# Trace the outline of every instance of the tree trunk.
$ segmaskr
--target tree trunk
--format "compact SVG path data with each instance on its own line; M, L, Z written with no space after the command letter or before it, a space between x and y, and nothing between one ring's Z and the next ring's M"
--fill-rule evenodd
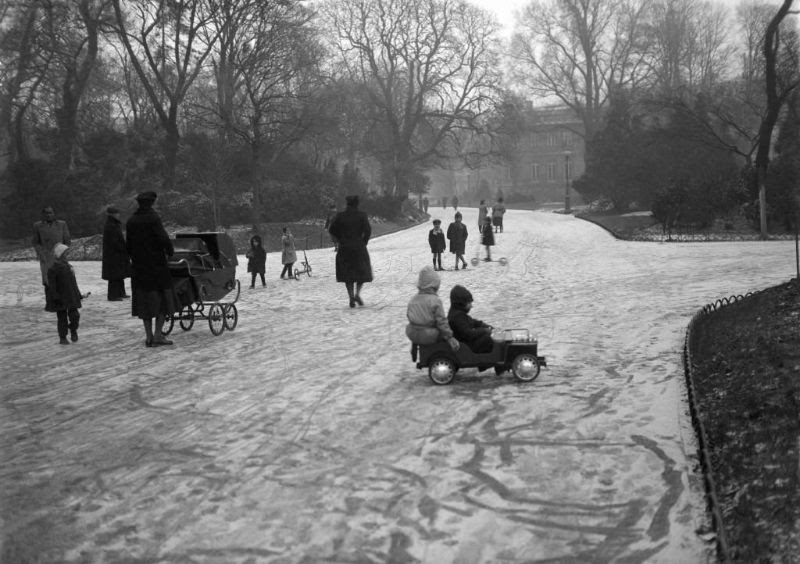
M166 192L174 190L175 184L176 168L180 137L177 124L173 123L164 124L166 131L164 142L164 169L162 189Z

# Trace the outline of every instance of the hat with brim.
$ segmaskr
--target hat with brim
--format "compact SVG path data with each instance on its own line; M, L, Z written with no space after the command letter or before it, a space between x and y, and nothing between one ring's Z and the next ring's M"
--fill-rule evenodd
M157 194L153 191L146 191L137 195L136 198L137 201L155 201L157 198Z

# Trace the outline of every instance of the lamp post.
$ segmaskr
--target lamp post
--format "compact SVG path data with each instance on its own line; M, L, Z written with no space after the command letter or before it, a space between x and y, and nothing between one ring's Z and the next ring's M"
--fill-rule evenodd
M569 165L571 153L570 151L565 151L565 214L571 214L570 195L570 167Z

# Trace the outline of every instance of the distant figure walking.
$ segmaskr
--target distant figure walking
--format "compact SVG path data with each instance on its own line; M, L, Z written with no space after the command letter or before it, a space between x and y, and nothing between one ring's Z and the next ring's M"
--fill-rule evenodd
M254 235L250 240L250 248L245 256L248 260L248 265L247 270L251 275L251 290L255 287L256 276L259 274L262 286L266 286L265 279L266 262L267 254L262 244L262 238L258 235Z
M459 210L458 209L459 200L457 196L453 196L452 201L452 205L455 211Z
M107 300L112 301L121 301L128 297L125 288L125 279L131 277L131 265L121 224L119 209L110 205L106 210L107 216L103 234L102 253L102 263L101 278L108 281Z
M145 346L150 347L170 345L174 343L165 337L162 330L167 316L172 314L179 309L177 297L174 292L171 274L169 269L167 257L174 255L174 248L170 239L163 226L160 218L153 208L158 195L152 191L146 191L137 195L138 210L128 219L126 226L127 238L127 248L132 264L132 299L131 308L132 316L140 318L143 323L146 335Z
M453 222L449 224L447 232L447 237L450 241L450 252L456 255L455 270L459 270L459 262L462 262L462 268L466 269L467 264L463 256L465 252L466 241L468 237L468 232L466 226L462 222L462 214L456 211Z
M443 196L441 200L443 209L446 209L447 207L448 201L448 197L444 196Z
M284 266L280 276L282 280L286 274L286 279L295 279L294 275L292 271L292 265L297 261L295 246L295 239L288 227L283 227L282 242L282 263Z
M484 223L485 219L488 214L488 208L485 202L485 200L481 199L479 204L478 215L478 231L482 230Z
M503 198L499 197L496 203L493 207L492 212L492 223L494 227L494 232L503 232L503 218L506 211L506 208L503 202Z
M331 235L338 243L338 249L336 257L336 280L345 284L349 299L349 304L351 308L364 305L360 296L360 292L364 283L373 282L373 276L370 257L367 247L371 234L371 227L366 213L358 209L359 201L358 196L352 195L346 197L347 206L345 210L337 215L331 225L329 231Z
M55 219L55 213L53 207L47 206L42 209L42 219L34 224L33 231L32 244L35 250L40 265L41 279L46 294L46 287L48 283L48 277L47 273L49 268L54 263L54 256L53 251L56 244L70 245L71 240L68 228L65 221Z
M429 204L429 200L427 196L424 196L422 200L423 206L423 210L426 214L428 212Z
M331 224L337 213L336 205L332 203L329 206L324 226L325 231L328 232ZM336 243L331 238L334 248L334 252L336 249Z

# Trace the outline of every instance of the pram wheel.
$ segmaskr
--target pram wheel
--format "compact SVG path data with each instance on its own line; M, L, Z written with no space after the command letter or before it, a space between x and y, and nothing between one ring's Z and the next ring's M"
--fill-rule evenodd
M294 277L295 279L299 279L300 271L299 269L294 269Z
M165 317L165 321L161 333L164 335L168 335L172 332L174 325L174 314L170 314Z
M194 311L191 305L187 305L181 310L179 318L179 324L182 330L189 331L193 327L195 315L194 316Z
M235 304L231 304L223 305L224 317L224 321L223 321L225 329L232 331L235 329L238 323L238 311Z
M220 304L215 303L210 306L208 314L208 319L209 327L213 335L218 336L223 333L226 324L225 321L225 315Z
M310 278L311 276L312 269L310 265L307 266L307 267L307 274Z

